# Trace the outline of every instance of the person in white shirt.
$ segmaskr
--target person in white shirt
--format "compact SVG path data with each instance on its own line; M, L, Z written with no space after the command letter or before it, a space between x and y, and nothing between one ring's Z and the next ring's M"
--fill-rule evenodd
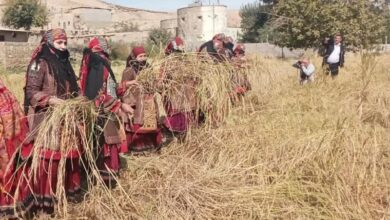
M315 70L315 66L311 63L309 58L303 57L305 58L301 58L297 63L296 62L293 66L299 69L300 69L300 84L303 85L307 83L310 83L314 81Z
M339 72L339 68L344 66L344 58L345 50L344 46L342 42L342 37L340 34L336 34L333 40L325 39L324 43L323 44L325 48L325 52L323 65L327 64L327 69L326 71L328 75L330 73L333 78L337 76Z

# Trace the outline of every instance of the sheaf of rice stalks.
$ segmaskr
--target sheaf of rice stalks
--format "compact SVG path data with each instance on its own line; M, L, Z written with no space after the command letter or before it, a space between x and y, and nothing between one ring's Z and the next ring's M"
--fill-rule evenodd
M206 119L206 125L213 126L221 124L229 114L231 109L231 100L233 93L233 88L231 80L233 75L236 71L233 66L228 63L215 63L210 61L210 58L206 58L193 54L180 54L166 57L158 60L153 63L151 68L146 69L139 74L139 80L147 92L152 93L157 92L161 93L163 97L166 97L166 101L180 102L183 111L193 111L197 113L202 112Z
M98 112L92 101L89 101L82 97L67 100L55 107L51 107L45 112L46 118L38 128L38 132L34 142L34 147L31 158L31 166L29 176L29 182L33 183L38 180L35 179L40 169L39 165L42 151L50 149L55 145L61 153L61 157L59 162L58 169L56 191L54 194L56 199L56 211L58 216L66 218L69 206L65 189L67 155L72 151L77 151L80 156L80 166L85 176L85 182L83 188L86 198L90 196L90 192L95 188L99 188L101 194L108 198L109 196L114 201L111 190L107 187L100 175L97 163L98 150L96 146L95 141L97 135L102 135L103 127L99 127L97 123ZM124 213L119 211L114 211L119 215L124 215ZM50 165L54 159L50 157L49 161ZM117 187L120 191L121 187L119 183ZM127 196L123 190L123 196Z

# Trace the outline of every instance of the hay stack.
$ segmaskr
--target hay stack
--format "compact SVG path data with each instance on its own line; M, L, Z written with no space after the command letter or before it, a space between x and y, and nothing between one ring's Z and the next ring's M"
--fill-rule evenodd
M218 64L201 59L194 54L185 54L181 55L173 55L162 59L155 62L151 68L142 71L138 79L148 93L153 93L158 92L162 94L166 101L179 104L181 111L187 111L201 112L205 114L206 121L206 125L213 126L221 124L230 112L231 108L230 99L230 95L232 91L232 86L231 81L234 71L232 67L229 63Z

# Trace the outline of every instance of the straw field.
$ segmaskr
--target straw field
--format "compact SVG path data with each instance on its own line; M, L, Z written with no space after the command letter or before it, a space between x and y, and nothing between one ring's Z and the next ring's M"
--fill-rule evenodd
M118 187L110 191L111 196L107 196L106 190L96 187L86 194L84 202L76 205L70 204L66 213L61 212L52 219L390 219L390 55L373 56L369 55L349 54L338 78L334 80L324 75L320 69L321 61L317 56L312 59L317 68L316 82L301 87L298 82L298 72L290 66L294 61L260 57L253 57L250 62L252 67L248 74L252 84L252 89L240 105L235 105L219 127L193 129L191 137L184 143L174 142L158 153L141 156L123 156L125 166L122 170ZM21 101L24 83L24 76L19 74L0 76ZM115 66L114 72L121 73L123 66ZM47 219L49 216L41 216L37 219Z

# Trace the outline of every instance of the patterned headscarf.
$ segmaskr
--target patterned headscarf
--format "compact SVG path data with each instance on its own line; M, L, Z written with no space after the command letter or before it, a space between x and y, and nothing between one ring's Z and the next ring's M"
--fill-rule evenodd
M47 42L52 45L53 45L54 41L59 40L67 40L67 36L65 31L64 29L56 28L58 29L53 29L48 31L46 34Z
M44 33L42 37L41 41L37 48L34 50L29 64L27 68L26 75L26 87L27 85L27 79L31 69L35 69L36 71L39 66L35 61L39 58L42 58L46 60L49 66L50 70L50 74L53 74L57 84L57 94L61 95L68 93L76 96L78 91L78 87L76 77L73 69L69 61L69 50L61 51L54 48L54 41L59 40L68 40L64 29L51 29ZM25 112L27 112L30 104L27 98L25 97L24 105L25 107Z
M105 38L101 37L95 37L91 39L89 43L88 48L91 49L92 52L103 52L109 54L109 46L108 42Z
M67 40L67 36L65 30L63 29L58 28L56 29L51 29L45 32L43 35L39 45L38 46L33 52L30 62L30 64L36 59L41 52L42 50L42 46L47 43L53 45L54 41L62 39L63 40Z

